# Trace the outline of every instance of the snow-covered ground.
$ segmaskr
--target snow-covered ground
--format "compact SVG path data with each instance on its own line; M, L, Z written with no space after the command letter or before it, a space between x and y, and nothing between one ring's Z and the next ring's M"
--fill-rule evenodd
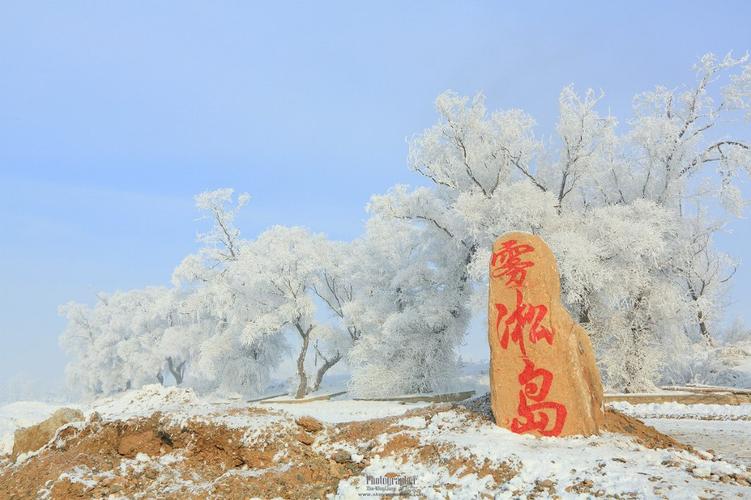
M702 450L710 450L717 456L729 461L751 467L751 404L731 405L705 404L696 404L688 405L676 403L634 404L621 402L611 403L611 407L642 420L659 431L674 437L678 440Z
M674 402L664 403L632 404L625 402L615 402L608 405L613 408L627 414L640 419L652 419L656 418L679 419L726 420L751 420L751 404L730 405L710 404L694 404L688 405Z
M533 493L574 497L602 492L648 497L751 496L751 490L736 478L751 478L751 405L684 405L673 403L634 405L626 403L612 404L619 410L636 417L679 440L714 453L701 456L683 451L644 448L628 436L610 434L586 438L553 438L541 439L513 434L482 419L470 418L468 412L445 405L351 400L339 398L302 404L250 404L236 400L211 400L201 398L191 390L155 385L79 406L88 418L94 411L105 421L146 417L159 410L172 422L203 421L236 429L244 429L248 444L264 429L294 427L291 417L312 416L328 425L399 416L411 410L428 412L402 418L388 432L383 431L368 448L357 442L337 442L338 430L317 439L313 446L319 452L347 448L355 461L361 461L367 448L369 455L360 472L339 482L337 498L353 498L365 494L395 494L395 486L380 484L392 477L403 478L405 491L419 496L441 498L449 491L456 498L474 498L480 491L504 499ZM0 407L0 451L11 451L13 430L43 420L59 407L43 403L21 402ZM448 464L486 464L488 470L509 472L501 482L479 472L478 466L453 468ZM440 449L440 461L433 463L420 453ZM239 411L249 406L270 410L268 414L250 414ZM408 444L396 452L389 443L396 438ZM78 471L82 481L91 481L91 473ZM250 479L264 472L239 471ZM79 474L71 467L67 477Z
M534 492L573 498L581 496L601 496L606 493L647 498L663 495L670 497L692 498L708 495L741 495L748 492L742 487L707 481L729 474L742 473L743 469L727 462L706 460L684 451L648 449L634 443L630 437L612 434L587 438L557 438L539 439L529 436L520 436L493 425L468 420L465 414L447 410L418 425L411 421L404 426L415 429L404 432L418 437L420 445L430 445L445 449L443 458L447 463L453 458L487 461L495 468L506 466L516 470L516 475L501 485L499 490L492 489L490 477L476 474L451 473L448 468L425 466L419 462L390 457L374 458L359 476L340 483L339 494L345 498L356 498L373 490L368 478L383 478L390 474L415 480L403 491L426 498L444 498L445 490L440 485L452 485L451 492L457 498L475 498L481 494L493 495L497 498L518 498ZM669 463L677 466L665 467Z
M659 431L672 436L678 440L704 450L712 450L715 455L732 462L751 466L751 421L745 420L734 421L722 420L670 419L662 418L658 419L643 419L646 424L654 427Z
M182 389L157 385L149 385L137 390L128 391L120 395L99 399L90 403L66 406L80 409L87 418L94 412L98 413L103 420L125 420L136 417L146 417L157 411L170 415L174 421L205 417L211 414L214 421L225 410L253 406L266 409L283 411L293 416L314 415L323 422L334 423L366 420L400 415L410 410L427 406L430 403L417 403L401 404L397 402L367 401L357 401L339 398L332 401L315 401L303 404L282 404L246 403L241 400L217 400L213 398L202 399L190 389ZM0 407L0 455L10 453L13 446L13 435L16 429L33 425L44 420L54 413L61 405L38 402L16 402Z

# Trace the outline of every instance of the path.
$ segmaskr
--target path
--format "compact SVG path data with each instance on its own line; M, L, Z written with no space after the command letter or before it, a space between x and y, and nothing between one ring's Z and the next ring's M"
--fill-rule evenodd
M674 418L643 419L645 423L668 435L702 450L713 450L717 455L729 461L739 463L751 468L751 421L709 420Z

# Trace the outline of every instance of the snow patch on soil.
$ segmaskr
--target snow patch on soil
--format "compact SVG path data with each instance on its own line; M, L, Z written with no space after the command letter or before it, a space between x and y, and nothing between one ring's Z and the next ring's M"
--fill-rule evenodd
M719 477L746 474L744 469L728 462L707 460L685 451L644 448L629 437L613 434L591 437L555 438L538 439L531 436L517 435L487 422L468 417L468 413L451 410L435 414L425 428L403 433L418 439L420 447L433 446L441 451L441 462L448 462L456 458L464 462L488 460L496 469L503 463L516 469L516 475L494 490L488 476L480 478L472 474L465 476L460 468L451 475L446 468L426 467L413 459L399 460L392 456L374 458L359 476L340 483L338 493L341 498L354 498L358 494L395 494L399 492L429 498L444 498L447 488L459 498L479 496L484 493L499 498L515 498L544 492L551 496L558 495L563 498L574 498L582 494L597 495L601 492L639 497L668 496L694 497L712 495L727 497L740 493L748 493L748 489L738 485L719 482ZM377 490L372 479L389 476L415 479L414 483L400 489Z
M82 409L95 429L99 425L91 418L96 411L103 423L147 418L157 411L162 414L159 425L188 423L193 431L210 440L207 450L189 448L193 442L145 449L118 458L111 470L73 462L52 477L81 489L83 494L107 491L114 496L134 478L145 478L138 492L147 496L184 495L205 496L245 484L288 480L291 474L316 464L318 474L328 475L337 498L405 494L429 498L476 498L484 493L497 499L532 496L571 498L607 494L642 497L731 497L748 494L751 480L743 454L744 435L751 435L751 423L743 418L751 413L751 406L615 403L610 406L639 418L648 418L647 423L700 448L720 448L712 444L722 440L737 447L738 453L697 454L681 450L645 448L628 436L607 433L602 436L540 439L512 433L491 423L486 396L459 405L340 400L310 402L303 404L249 404L239 401L209 401L199 398L192 390L155 385L93 402ZM0 408L0 422L31 425L48 417L58 406L40 404L18 403ZM207 463L192 469L201 453L214 450L217 442L225 456L234 453L243 460L228 460L214 475L204 474ZM303 432L295 417L311 416L325 423L323 430L312 430L313 441L301 441ZM51 495L54 481L37 486L40 498ZM39 456L14 468L30 467L45 456ZM172 439L179 439L180 428L171 430ZM66 453L63 446L44 453ZM129 423L138 428L145 420ZM268 448L267 455L252 455ZM305 477L305 486L315 479Z
M137 390L131 390L113 397L96 400L90 406L89 413L96 411L105 420L124 420L135 417L146 417L156 412L181 416L204 414L209 406L205 402L200 400L193 390L189 388L165 387L158 384L144 386Z

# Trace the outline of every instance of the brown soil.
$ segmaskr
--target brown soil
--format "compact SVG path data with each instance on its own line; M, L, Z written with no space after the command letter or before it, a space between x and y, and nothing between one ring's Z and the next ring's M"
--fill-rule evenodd
M362 422L323 424L311 418L288 419L253 434L252 439L245 435L246 429L236 429L192 419L180 425L157 413L150 417L113 422L92 418L80 429L69 427L59 434L55 444L49 444L36 455L19 464L0 459L0 499L21 499L38 497L45 489L51 498L103 498L110 495L155 498L247 498L251 497L320 498L335 492L340 481L360 473L373 456L389 456L398 461L416 461L428 466L444 467L452 474L490 476L497 486L514 477L518 472L510 463L496 463L476 457L452 458L451 445L421 444L413 429L402 427L398 422L406 417L421 416L428 420L436 414L449 408L464 412L469 420L486 421L487 415L471 411L461 406L445 404L414 410L398 416ZM691 449L634 419L610 410L606 415L607 430L631 435L646 446ZM231 411L253 417L275 413L257 408ZM354 448L364 458L357 463L349 452Z
M306 431L314 433L319 431L323 429L323 424L315 418L308 416L303 416L297 419L296 418L296 423Z
M157 413L147 419L134 419L124 422L90 422L80 432L70 428L62 446L49 445L37 455L19 465L0 465L0 498L15 499L35 498L40 489L48 488L52 498L101 498L113 494L130 497L140 493L148 497L171 498L220 498L277 497L319 498L335 491L339 480L359 471L358 467L339 465L292 438L294 430L277 426L255 439L251 446L242 445L244 430L193 421L178 427ZM96 479L96 485L92 487L60 476L77 468L86 468L85 479ZM158 459L168 454L179 456L182 460L166 465L160 464ZM274 471L253 478L253 471L260 472L269 467ZM276 454L285 454L283 459L274 460ZM253 408L248 413L267 413ZM133 458L145 458L142 462ZM289 464L289 468L279 466Z
M25 428L17 430L14 437L13 449L11 455L14 459L23 453L36 451L45 445L55 434L58 429L66 424L77 421L83 420L83 415L81 411L68 408L61 408L48 418L38 424Z
M639 443L648 448L675 448L689 451L693 451L692 447L679 442L667 435L661 433L654 428L645 424L639 420L612 409L608 408L605 412L605 419L603 427L605 431L610 432L628 435L632 436Z

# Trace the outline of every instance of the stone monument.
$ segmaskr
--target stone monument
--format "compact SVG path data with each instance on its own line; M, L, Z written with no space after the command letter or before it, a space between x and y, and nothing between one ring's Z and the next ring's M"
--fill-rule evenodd
M488 333L491 354L490 363L490 381L492 410L497 424L516 433L528 433L539 436L591 435L599 433L604 422L602 385L588 333L572 319L560 301L560 282L555 257L541 237L521 232L505 233L494 244L490 264L489 286Z

